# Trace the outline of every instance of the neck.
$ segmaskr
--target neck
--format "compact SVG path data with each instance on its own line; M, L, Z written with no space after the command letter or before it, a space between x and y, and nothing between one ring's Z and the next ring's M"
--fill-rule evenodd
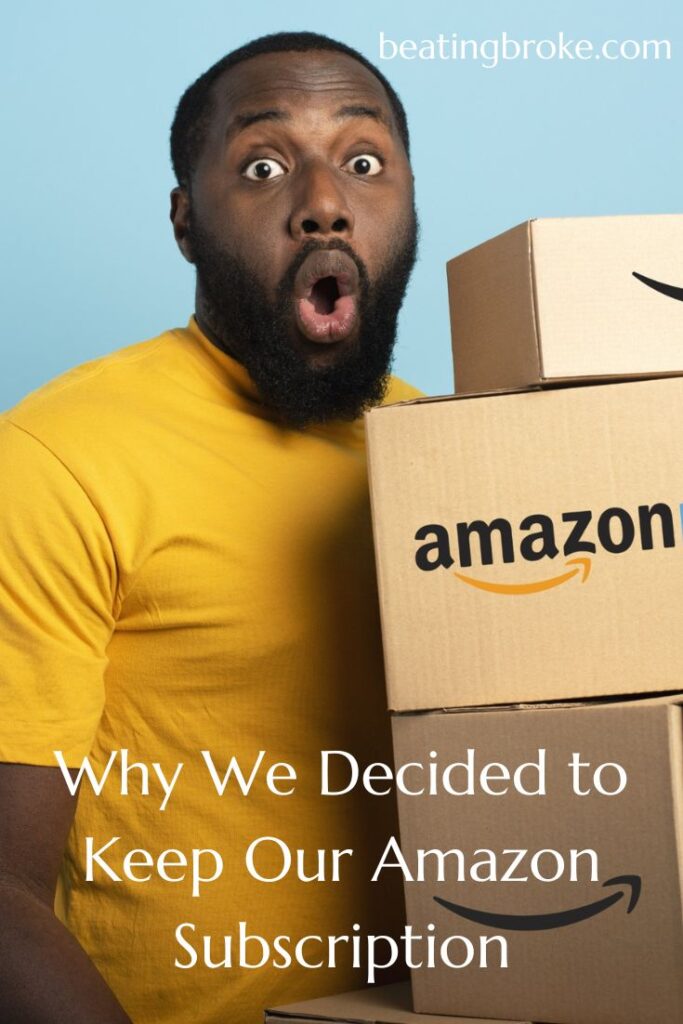
M195 318L202 332L214 346L238 362L242 362L233 345L226 343L213 326L211 312L199 286L196 291L195 304Z

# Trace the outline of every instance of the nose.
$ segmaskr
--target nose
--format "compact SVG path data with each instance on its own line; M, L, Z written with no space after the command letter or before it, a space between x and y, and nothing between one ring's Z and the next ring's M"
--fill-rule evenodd
M340 237L347 239L353 235L354 219L343 189L337 177L338 172L319 161L312 162L300 172L289 222L290 235L298 242L309 237Z

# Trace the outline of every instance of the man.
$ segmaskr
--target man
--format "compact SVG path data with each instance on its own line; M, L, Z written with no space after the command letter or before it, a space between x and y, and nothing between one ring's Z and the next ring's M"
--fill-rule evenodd
M0 465L3 475L0 559L0 1021L57 1024L257 1023L264 1006L363 984L349 951L339 950L336 969L226 966L226 935L236 938L239 924L271 943L274 937L397 931L403 918L400 886L370 882L376 859L395 826L391 797L320 796L320 750L346 750L362 764L390 760L374 580L361 411L373 404L412 397L416 392L387 375L399 309L415 256L416 228L405 113L390 85L361 56L328 38L305 33L269 36L236 51L205 73L181 98L172 130L172 156L179 186L173 190L171 216L177 244L197 272L196 314L188 325L75 370L22 401L0 424ZM273 885L247 871L245 852L262 835L306 852L305 876L314 877L317 850L354 849L341 866L339 880L301 881L295 868ZM248 796L232 780L221 797L199 752L209 750L219 780L234 755L246 777L265 751ZM217 850L223 869L193 892L188 866L192 850ZM76 772L87 754L102 787L99 796L88 780L81 781L77 811L65 781L66 766ZM274 762L289 762L298 774L289 796L273 794L264 774ZM280 847L272 842L256 856L255 871L275 878ZM181 763L177 784L164 803L162 785ZM51 912L58 871L61 921ZM349 774L339 771L335 785L344 789Z

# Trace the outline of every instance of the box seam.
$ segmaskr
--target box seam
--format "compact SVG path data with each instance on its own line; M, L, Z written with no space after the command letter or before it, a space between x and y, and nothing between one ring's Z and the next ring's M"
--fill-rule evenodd
M385 587L384 578L384 566L380 548L378 532L378 523L376 489L377 469L372 472L372 461L370 435L372 431L369 420L369 414L365 414L366 450L366 462L371 515L371 525L373 541L380 621L382 654L385 678L385 695L388 708L391 710L392 701L391 688L391 674L389 662L389 649L384 638L389 635L389 627L386 621L385 604L383 597Z
M535 218L528 220L528 267L531 298L531 306L534 340L538 369L538 378L539 382L545 379L541 341L540 322L538 308L537 284L535 268L535 255L533 233L533 225Z
M672 810L678 855L677 861L678 871L679 892L682 914L683 912L683 709L679 706L671 708L670 713L672 723L669 733L669 747L672 782L671 792L673 805Z

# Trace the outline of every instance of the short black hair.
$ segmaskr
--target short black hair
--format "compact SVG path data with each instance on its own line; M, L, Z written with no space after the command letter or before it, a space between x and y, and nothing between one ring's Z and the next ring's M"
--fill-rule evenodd
M172 164L179 186L188 187L203 145L212 110L211 88L216 79L229 69L258 55L282 52L305 52L316 50L339 52L353 58L370 71L380 82L386 91L405 151L409 156L409 135L406 114L400 98L383 74L366 58L352 47L321 34L310 32L280 32L260 37L230 52L205 71L184 93L179 101L171 128L170 144Z

